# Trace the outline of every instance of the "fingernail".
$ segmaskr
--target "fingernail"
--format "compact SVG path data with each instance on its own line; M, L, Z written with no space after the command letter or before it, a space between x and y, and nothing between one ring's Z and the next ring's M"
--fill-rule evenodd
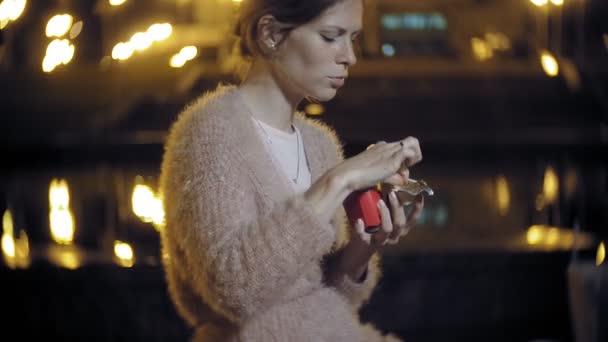
M389 196L391 197L391 199L396 201L397 199L397 197L395 191L392 191Z

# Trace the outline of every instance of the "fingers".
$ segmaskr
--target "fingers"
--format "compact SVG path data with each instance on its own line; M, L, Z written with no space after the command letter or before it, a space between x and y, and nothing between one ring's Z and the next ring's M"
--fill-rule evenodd
M373 235L366 232L365 231L365 227L364 223L362 219L358 219L355 223L355 230L359 236L361 240L368 244L371 244L371 235Z
M398 242L402 232L406 227L407 219L403 208L396 195L392 190L388 197L391 207L393 229L388 237L387 244L394 244Z
M406 224L401 231L400 236L408 234L411 229L415 226L422 212L424 205L424 198L423 194L416 195L416 197L412 205L412 209L409 214L406 220Z

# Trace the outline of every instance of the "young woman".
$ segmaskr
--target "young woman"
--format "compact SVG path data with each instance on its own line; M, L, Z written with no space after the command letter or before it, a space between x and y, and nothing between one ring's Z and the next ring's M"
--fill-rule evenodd
M221 85L184 110L171 128L161 169L161 185L166 211L166 227L162 233L163 260L170 294L180 315L194 328L194 339L200 341L372 341L397 340L393 335L384 336L371 326L358 324L358 309L369 297L379 277L377 252L387 243L394 243L411 228L423 207L423 197L417 197L411 215L407 218L396 196L378 203L382 218L382 228L378 233L366 234L361 221L348 228L342 203L350 193L383 182L401 184L407 181L409 168L422 159L418 140L411 137L395 142L381 142L345 161L335 133L323 124L306 118L295 109L305 97L328 102L347 79L349 68L357 62L352 44L361 30L363 0L244 0L237 25L242 54L250 60L251 66L238 87Z

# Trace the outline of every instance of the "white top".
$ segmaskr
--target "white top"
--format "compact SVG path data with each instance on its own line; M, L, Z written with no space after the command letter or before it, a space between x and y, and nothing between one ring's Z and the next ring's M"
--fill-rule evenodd
M259 120L252 118L257 124L258 130L264 140L269 151L280 168L289 180L297 194L307 190L311 184L311 174L307 162L302 139L299 130L294 126L294 132L290 133L277 129ZM299 159L299 173L298 170L298 157Z

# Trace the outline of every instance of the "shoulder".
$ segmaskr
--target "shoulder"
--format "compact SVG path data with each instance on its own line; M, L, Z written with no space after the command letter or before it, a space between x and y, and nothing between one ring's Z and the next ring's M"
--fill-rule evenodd
M208 134L200 135L201 131L209 131L206 133L211 133L216 130L226 129L229 128L228 121L234 115L230 115L239 109L234 100L236 86L219 84L215 89L205 93L190 103L186 105L170 128L167 141L169 145L177 139L185 137L196 137L211 136Z
M308 144L313 144L326 153L333 155L332 159L336 158L338 160L343 159L343 144L334 128L323 122L321 120L308 118L305 114L298 112L296 115L296 119L297 125L305 139L307 140Z

